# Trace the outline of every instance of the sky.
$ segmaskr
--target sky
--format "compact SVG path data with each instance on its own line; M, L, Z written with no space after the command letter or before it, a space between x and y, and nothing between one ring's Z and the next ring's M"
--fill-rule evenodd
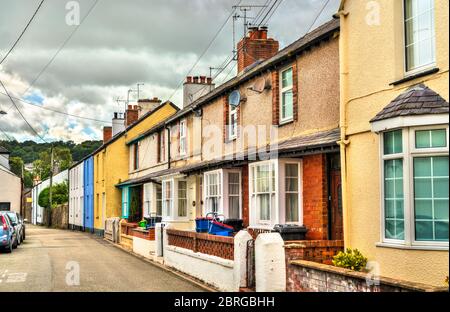
M0 67L0 79L5 85L11 96L20 100L15 101L26 119L45 141L70 140L78 143L87 140L97 140L102 138L102 127L107 126L115 112L124 110L124 102L116 102L117 98L126 99L128 89L136 89L137 83L142 83L140 99L157 97L163 100L170 100L178 106L182 106L182 91L179 85L226 20L239 0L81 0L77 1L45 0L33 21L15 48ZM332 18L339 5L339 0L283 0L268 23L270 36L279 41L281 49L300 38L310 29L314 29ZM0 6L0 60L6 54L20 34L42 0L2 0ZM27 125L0 87L0 111L6 111L7 115L0 115L0 140L8 139L42 141ZM233 52L232 20L231 18L190 75L209 75L209 67L219 67ZM234 61L216 80L216 85L231 79L236 73ZM263 5L276 0L242 0L241 5ZM236 21L236 36L238 41L244 34L242 19ZM80 26L72 25L75 20L74 3L80 5ZM251 17L256 16L261 8L255 7L247 14ZM90 119L83 119L56 113L55 110ZM316 22L312 24L326 3L326 5ZM131 93L131 101L136 100L136 93Z

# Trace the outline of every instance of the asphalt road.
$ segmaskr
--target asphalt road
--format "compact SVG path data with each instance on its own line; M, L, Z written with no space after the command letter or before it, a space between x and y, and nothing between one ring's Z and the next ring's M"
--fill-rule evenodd
M44 291L66 291L70 292L85 291L110 291L125 292L130 291L147 292L151 291L170 292L196 292L203 291L203 289L173 274L133 256L90 234L50 229L28 225L26 241L10 254L0 251L0 291L29 291L33 292Z

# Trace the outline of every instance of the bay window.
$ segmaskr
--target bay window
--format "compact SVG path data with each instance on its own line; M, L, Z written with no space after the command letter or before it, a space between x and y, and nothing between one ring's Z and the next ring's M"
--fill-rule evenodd
M294 111L293 92L293 68L291 67L281 72L280 79L281 79L280 86L281 86L280 91L280 123L284 123L292 121L294 117L293 115Z
M162 181L162 208L161 206L162 212L163 221L186 221L188 217L188 185L187 181L180 177L172 177ZM156 189L156 193L158 194L158 189Z
M383 133L382 147L383 171L383 241L394 244L424 246L448 246L449 202L448 125L443 126L437 126L406 128Z
M406 71L409 72L419 70L425 67L432 66L435 62L435 47L434 0L404 0L404 7L405 31L405 44L406 66Z

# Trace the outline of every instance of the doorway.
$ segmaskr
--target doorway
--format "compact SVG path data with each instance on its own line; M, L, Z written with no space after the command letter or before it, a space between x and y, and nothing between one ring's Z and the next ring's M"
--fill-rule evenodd
M329 239L334 240L343 240L343 220L342 197L341 167L340 164L340 154L331 154L328 159L329 171L329 178L328 176L329 185Z

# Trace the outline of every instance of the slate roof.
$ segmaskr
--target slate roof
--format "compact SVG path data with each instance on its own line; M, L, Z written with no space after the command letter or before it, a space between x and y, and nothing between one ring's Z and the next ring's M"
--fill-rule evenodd
M10 153L7 149L2 146L0 146L0 154L10 154Z
M437 93L423 84L419 84L410 88L395 99L380 112L371 120L371 123L391 118L407 116L449 113L449 103Z

